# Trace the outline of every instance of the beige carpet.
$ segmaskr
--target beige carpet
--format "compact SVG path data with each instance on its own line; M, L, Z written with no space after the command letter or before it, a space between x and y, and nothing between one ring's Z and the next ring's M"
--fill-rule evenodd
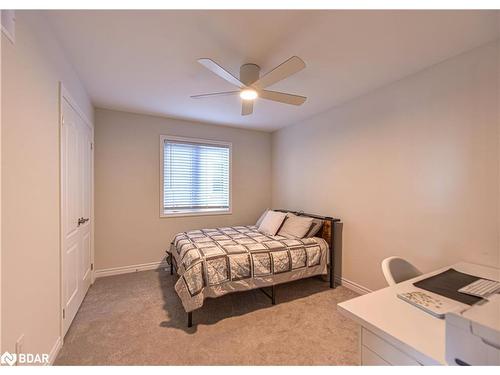
M344 287L329 289L327 283L318 278L305 279L277 287L277 305L272 306L269 299L259 290L232 294L216 299L206 300L203 308L193 313L194 326L187 329L187 317L173 288L176 277L162 270L141 272L98 279L90 289L72 325L65 338L64 345L56 361L57 365L318 365L356 365L358 356L358 339L357 326L336 311L336 304L357 295Z

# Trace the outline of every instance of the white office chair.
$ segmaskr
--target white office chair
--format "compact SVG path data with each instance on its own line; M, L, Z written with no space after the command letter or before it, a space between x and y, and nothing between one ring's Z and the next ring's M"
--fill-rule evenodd
M403 258L394 256L386 258L382 262L382 270L385 278L389 286L391 286L403 281L422 275L422 272L420 271L414 266Z

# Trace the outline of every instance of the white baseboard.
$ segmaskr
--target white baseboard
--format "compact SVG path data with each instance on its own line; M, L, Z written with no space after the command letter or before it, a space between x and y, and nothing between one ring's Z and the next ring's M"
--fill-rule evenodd
M361 295L363 295L372 292L372 290L354 282L344 278L338 277L340 276L335 276L335 281L345 287Z
M53 365L61 348L62 348L62 342L61 337L58 337L51 350L49 354L49 362L45 365Z
M136 272L156 269L163 268L169 266L167 262L163 261L147 263L127 266L117 267L98 270L95 271L95 277L97 278L115 275L130 273Z

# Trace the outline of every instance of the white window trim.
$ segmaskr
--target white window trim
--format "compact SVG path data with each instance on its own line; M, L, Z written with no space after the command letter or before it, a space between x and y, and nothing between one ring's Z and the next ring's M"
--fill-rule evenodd
M228 142L194 138L164 135L160 135L160 190L160 202L159 206L160 212L160 218L184 217L191 216L232 215L232 143ZM197 209L176 213L166 213L163 206L164 204L164 193L163 189L164 179L164 142L167 140L176 141L208 144L225 146L229 148L229 209L213 209L209 211L205 211L204 209Z

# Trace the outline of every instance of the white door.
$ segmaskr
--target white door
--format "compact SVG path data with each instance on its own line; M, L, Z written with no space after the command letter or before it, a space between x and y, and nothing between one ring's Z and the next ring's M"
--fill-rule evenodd
M64 96L62 97L61 156L61 178L62 198L61 205L62 211L62 279L63 319L63 336L67 332L83 300L91 282L91 223L92 151L92 131Z

